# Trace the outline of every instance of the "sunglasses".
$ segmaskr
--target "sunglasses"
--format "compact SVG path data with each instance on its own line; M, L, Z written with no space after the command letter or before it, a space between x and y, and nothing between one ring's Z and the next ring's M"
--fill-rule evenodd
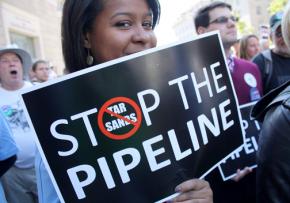
M228 23L229 20L234 21L232 22L237 22L239 19L237 17L233 16L228 17L224 16L222 16L218 18L209 22L209 24L216 23L220 24L224 24Z

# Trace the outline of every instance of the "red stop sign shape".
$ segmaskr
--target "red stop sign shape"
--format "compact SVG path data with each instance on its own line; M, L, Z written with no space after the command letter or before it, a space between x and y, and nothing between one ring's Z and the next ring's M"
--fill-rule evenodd
M104 104L101 108L98 115L98 125L102 133L108 137L115 140L123 140L128 138L135 134L141 125L142 118L141 111L140 107L136 104L136 102L131 99L124 97L116 97L111 99L104 103ZM133 127L133 128L127 132L123 134L114 134L108 131L105 127L103 122L103 118L105 113L112 115L117 118L125 121L134 126ZM135 122L127 118L112 111L107 108L116 103L120 103L121 102L126 103L133 107L136 113L137 121Z

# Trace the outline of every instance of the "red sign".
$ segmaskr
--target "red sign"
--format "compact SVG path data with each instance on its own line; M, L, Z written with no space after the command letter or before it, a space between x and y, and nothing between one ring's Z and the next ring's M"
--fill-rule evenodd
M98 125L102 133L108 137L115 140L121 140L126 139L134 135L141 125L142 118L141 111L141 110L137 104L132 100L128 98L124 97L117 97L109 100L102 106L99 112L98 117ZM126 133L122 134L115 134L111 132L105 127L103 119L105 113L109 114L130 124L134 127ZM109 108L113 105L118 103L121 104L127 103L135 110L136 114L136 119L134 122L133 120L126 117L115 111ZM119 112L123 111L121 109Z

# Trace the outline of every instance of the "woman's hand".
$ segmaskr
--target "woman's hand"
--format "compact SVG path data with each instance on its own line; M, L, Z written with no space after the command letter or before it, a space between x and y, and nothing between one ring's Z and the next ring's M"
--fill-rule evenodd
M179 195L172 200L172 202L177 203L213 203L213 193L208 182L204 180L196 179L191 179L189 180L184 182L177 186L175 190L180 193Z

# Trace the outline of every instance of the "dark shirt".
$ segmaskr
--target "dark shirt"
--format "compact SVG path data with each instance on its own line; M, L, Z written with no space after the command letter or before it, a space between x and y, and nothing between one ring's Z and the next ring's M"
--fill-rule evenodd
M262 78L263 84L264 94L268 93L271 90L281 85L287 81L290 80L290 58L286 57L276 54L271 50L273 73L271 76L269 84L265 87L266 80L264 77ZM264 72L265 68L265 59L263 55L262 54L258 54L253 60L254 63L257 64L262 73Z

